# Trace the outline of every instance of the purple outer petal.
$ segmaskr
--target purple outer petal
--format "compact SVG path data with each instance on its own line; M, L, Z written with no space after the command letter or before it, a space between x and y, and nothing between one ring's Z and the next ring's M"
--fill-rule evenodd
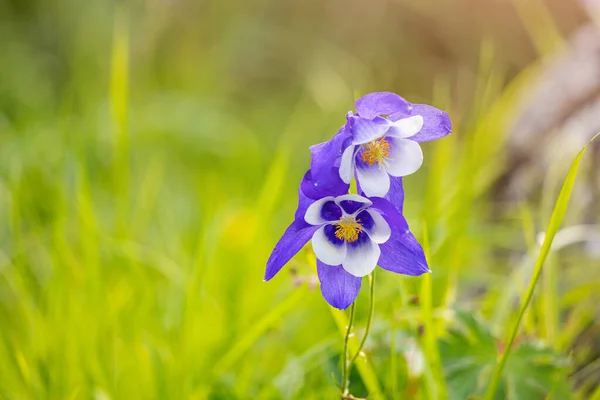
M422 248L414 236L409 230L406 221L402 224L390 224L392 228L392 233L390 239L386 242L380 245L381 253L378 265L383 269L400 274L418 276L430 271ZM399 216L403 219L405 217Z
M298 189L298 205L297 209L295 213L295 219L303 219L306 213L306 211L310 205L314 200L305 195L302 189L302 184L306 181L311 183L308 184L312 184L311 179L311 174L309 169L305 174ZM322 196L325 197L327 196Z
M302 219L296 219L286 230L276 245L272 253L267 262L264 280L267 281L274 277L281 269L295 254L299 252L310 239L319 226L310 225Z
M382 198L369 198L373 203L372 207L381 213L390 226L392 231L390 239L384 243L380 244L381 254L378 265L382 268L395 273L416 276L420 275L426 272L430 272L422 247L410 231L408 224L405 219L398 211L395 206L387 200Z
M397 113L390 115L390 119L394 121L414 115L422 115L424 122L424 124L420 132L410 137L409 139L417 142L425 142L441 138L451 133L452 127L451 121L447 113L429 105L421 104L414 104L408 113Z
M338 309L344 310L354 302L360 290L362 278L355 277L347 272L340 266L331 266L323 263L317 259L317 270L321 286L321 292L326 301L332 306Z
M399 213L403 213L404 193L402 181L402 177L396 177L390 176L390 188L385 198L391 202L395 206Z
M339 176L339 163L336 163L337 159L341 157L343 149L343 145L351 136L350 126L346 123L331 140L310 147L312 157L311 162L311 167L312 179L315 186L326 187L343 183ZM310 197L310 193L305 193Z
M389 115L400 112L405 113L409 113L411 104L395 93L387 92L375 92L366 95L358 99L355 105L357 111L362 118L372 119L380 115Z
M313 200L310 202L329 196L337 196L347 194L349 188L349 184L344 183L339 176L337 168L331 167L334 172L334 176L330 176L327 183L320 183L313 181L313 175L311 170L307 171L302 180L300 186L299 196ZM298 213L300 210L300 205L296 214L296 218L299 218ZM303 217L304 213L300 215ZM309 203L304 210L308 207Z
M402 231L409 230L409 228L405 218L402 215L397 209L396 206L386 199L378 197L372 197L368 199L371 200L373 204L370 208L374 209L380 213L388 223L392 229L392 234L395 227Z

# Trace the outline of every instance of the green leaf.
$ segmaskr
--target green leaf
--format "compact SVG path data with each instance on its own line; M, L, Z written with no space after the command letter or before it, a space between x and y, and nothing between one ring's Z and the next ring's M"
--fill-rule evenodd
M440 342L440 349L449 397L454 400L474 399L483 394L497 360L497 339L492 336L490 329L471 315L466 313L458 313L457 323L450 331L449 336ZM526 340L516 345L500 384L500 389L493 398L513 400L542 399L551 394L551 398L562 399L569 399L569 388L567 378L569 367L568 359L553 350L534 340Z

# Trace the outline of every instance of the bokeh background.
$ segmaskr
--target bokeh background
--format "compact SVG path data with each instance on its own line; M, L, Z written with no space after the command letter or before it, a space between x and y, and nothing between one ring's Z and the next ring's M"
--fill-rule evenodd
M342 125L356 98L371 91L393 91L416 103L429 103L449 112L455 126L452 136L424 145L425 165L406 180L406 216L413 231L428 249L432 275L413 279L379 271L376 284L375 319L364 353L351 377L353 395L373 399L465 399L481 395L515 318L556 199L572 158L600 128L600 39L597 2L561 0L420 0L236 1L150 0L146 1L0 0L0 399L335 399L346 314L331 309L320 295L309 249L300 253L272 282L262 282L266 258L295 212L298 183L309 164L308 146L329 139ZM505 372L498 399L600 399L600 150L594 144L584 158L563 227L559 231ZM369 300L365 283L357 304L357 336L363 332Z

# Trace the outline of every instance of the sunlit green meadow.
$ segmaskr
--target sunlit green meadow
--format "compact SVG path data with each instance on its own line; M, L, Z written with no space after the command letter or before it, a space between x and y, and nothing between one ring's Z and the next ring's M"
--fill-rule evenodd
M351 376L351 394L370 399L466 399L483 397L513 331L535 272L542 272L511 348L494 399L600 399L599 259L582 244L587 238L568 228L599 223L597 215L591 219L578 183L595 175L590 156L583 155L576 180L573 168L559 202L555 203L577 151L562 153L551 170L528 169L543 182L525 196L503 197L500 181L511 171L507 133L514 122L515 105L526 95L546 56L563 43L551 21L521 14L537 53L528 65L515 68L492 40L478 42L465 77L460 66L441 68L408 39L391 39L373 16L365 24L372 27L365 37L347 40L335 35L345 22L332 11L324 16L308 6L289 3L290 10L258 1L234 5L169 1L127 2L0 2L0 399L339 399L340 359L348 314L329 307L320 294L309 245L272 282L263 282L264 265L277 239L292 219L297 201L297 186L309 163L309 145L326 140L337 131L356 98L370 91L394 90L413 102L426 102L448 111L454 123L453 135L423 146L426 162L421 170L405 179L405 216L428 256L432 273L418 278L398 276L379 269L375 289L375 317L366 348ZM356 331L349 348L355 349L364 329L369 297L366 280L357 302ZM560 224L553 247L549 240Z

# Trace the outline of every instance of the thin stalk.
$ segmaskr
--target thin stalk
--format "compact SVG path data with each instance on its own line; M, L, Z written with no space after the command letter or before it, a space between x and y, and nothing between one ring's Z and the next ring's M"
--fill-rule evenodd
M350 319L347 326L346 333L344 339L344 347L342 357L342 373L341 392L341 396L343 399L346 395L348 376L347 360L348 356L348 344L350 337L355 315L355 308L356 302L353 302L351 306L350 315Z
M370 305L367 323L365 333L357 349L355 354L352 358L349 363L346 364L346 360L347 354L346 354L349 328L345 339L344 359L343 368L344 368L343 373L341 393L343 399L348 398L349 382L349 375L353 365L361 353L367 339L370 330L374 308L374 292L375 270L370 276L369 274L370 286ZM351 324L354 317L355 304L353 302L351 312Z
M371 275L369 275L370 285L370 305L367 323L365 333L355 355L350 362L348 368L349 372L354 363L359 356L366 342L369 333L373 315L374 309L374 293L375 273L375 269Z

